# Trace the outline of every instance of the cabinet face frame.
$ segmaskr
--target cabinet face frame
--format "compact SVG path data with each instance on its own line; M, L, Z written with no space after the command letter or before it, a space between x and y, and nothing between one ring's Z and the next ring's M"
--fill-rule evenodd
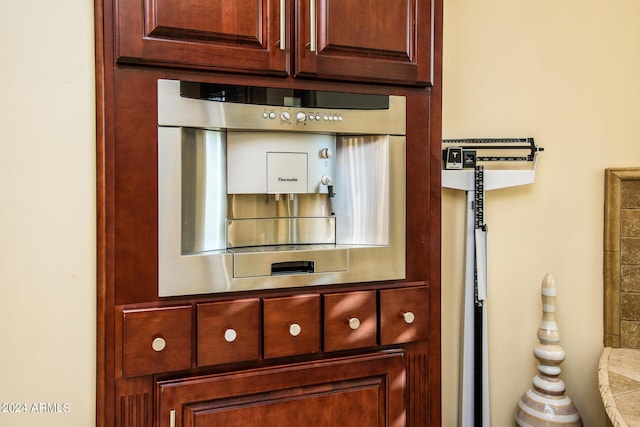
M123 234L116 232L114 219L118 210L115 202L123 188L114 184L122 165L116 161L115 151L117 128L142 125L143 129L134 132L132 142L140 135L144 140L146 121L140 124L139 117L132 117L125 123L115 117L127 116L130 111L127 105L116 105L116 94L122 90L116 82L116 74L123 70L140 75L150 73L158 78L223 80L232 84L244 84L251 79L264 85L331 88L335 86L360 90L364 87L344 83L318 81L291 78L289 72L223 68L218 70L235 72L239 71L246 74L202 72L215 69L208 65L159 61L145 61L135 58L126 63L117 61L117 24L118 0L95 0L96 91L97 245L97 367L96 426L103 427L136 425L155 426L153 376L122 378L122 360L115 361L122 350L117 343L122 330L122 323L118 311L120 304L130 302L144 307L167 305L148 293L149 268L141 265L143 276L129 279L136 286L129 286L118 303L116 274L122 260L115 249ZM432 86L424 100L413 102L407 122L410 132L407 158L412 165L407 178L413 182L423 182L420 197L408 194L408 209L422 214L407 213L412 231L407 242L408 249L417 247L429 255L408 267L408 276L415 280L428 280L430 292L430 325L429 340L395 346L413 353L407 362L407 394L416 402L407 406L407 417L416 425L439 425L441 407L440 384L440 259L439 250L440 192L439 188L441 100L441 59L442 5L440 0L433 0L427 5L432 13L432 45L430 70ZM419 392L414 392L413 377L427 385L418 384ZM416 169L416 157L421 165L427 162L429 168ZM121 420L143 420L136 424L117 423ZM383 86L370 85L366 90L379 91ZM128 184L128 189L142 183L136 181ZM153 106L147 109L150 116L155 111ZM286 0L288 8L295 0ZM405 90L391 87L389 91ZM168 301L179 304L183 301Z
M131 308L164 306L181 301L197 304L203 301L216 301L218 297L208 296L174 300L159 299L157 295L157 259L136 249L143 247L146 252L155 254L156 225L154 221L157 205L154 192L156 159L150 149L156 142L157 129L153 117L148 117L156 104L154 97L147 98L140 96L154 87L158 78L194 76L186 73L124 67L116 67L114 71L115 88L128 95L115 95L113 114L118 118L105 158L109 192L113 192L105 205L108 215L106 240L108 256L104 265L106 278L104 292L104 334L110 334L117 319L113 318L113 307L117 304ZM428 143L429 131L422 118L430 114L429 92L416 89L393 89L393 92L407 95L413 108L408 108L407 163L407 182L412 183L407 195L407 228L411 230L406 240L408 251L417 255L407 260L407 280L393 284L368 283L359 285L361 290L381 287L416 286L417 282L429 282L429 342L394 344L398 348L405 348L409 345L420 347L411 358L416 367L408 371L408 378L421 378L416 392L409 393L417 399L407 407L416 409L409 417L420 425L427 425L423 420L438 418L440 401L438 393L439 365L439 311L435 306L439 303L438 234L432 231L433 221L439 221L439 188L430 187L438 176L440 160L430 152L440 150ZM104 349L105 392L101 395L105 400L102 413L115 418L122 414L137 413L133 402L146 402L153 405L152 377L121 378L117 372L108 370L113 366L109 360L117 356L121 350L114 339L107 336ZM347 87L343 84L294 81L292 85L300 87ZM311 352L281 359L271 359L268 363L287 363L290 357L311 359L315 357ZM389 88L354 86L350 88L378 92ZM225 80L220 75L204 77L210 81ZM326 284L329 292L345 289ZM290 295L300 291L292 289L278 293ZM195 366L195 374L209 367ZM260 82L268 84L274 83L264 77ZM236 83L244 80L240 77L234 77Z

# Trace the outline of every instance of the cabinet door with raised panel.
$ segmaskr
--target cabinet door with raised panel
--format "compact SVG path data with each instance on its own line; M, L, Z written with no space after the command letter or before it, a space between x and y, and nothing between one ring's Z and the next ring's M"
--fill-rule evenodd
M156 381L158 427L209 427L213 426L236 427L256 426L265 427L300 426L381 427L402 427L406 425L406 373L404 364L405 354L401 351L387 351L358 356L331 359L222 374Z
M432 43L431 0L296 0L296 76L361 81L371 81L420 86L428 86L431 82L431 47Z
M230 71L244 71L280 75L286 75L288 64L286 46L281 42L285 39L286 2L275 0L114 0L116 4L116 60L120 62L147 63L181 67L202 68Z

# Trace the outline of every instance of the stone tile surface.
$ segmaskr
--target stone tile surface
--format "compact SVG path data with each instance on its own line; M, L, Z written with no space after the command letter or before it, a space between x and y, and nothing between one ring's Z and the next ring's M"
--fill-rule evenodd
M620 300L620 307L621 319L623 320L640 321L640 293L622 293Z
M633 392L620 395L614 396L616 403L621 415L629 426L640 426L640 391L638 392Z
M640 264L640 238L634 237L621 237L621 260L622 264L628 264L635 265Z
M621 265L621 290L624 292L636 292L640 293L640 265Z
M604 309L605 347L601 357L598 372L599 387L604 406L613 427L640 426L640 168L623 168L621 169L607 169L605 195L604 290L605 305Z
M620 375L610 371L609 374L609 384L611 391L614 396L619 394L638 391L640 393L640 381L630 378L624 375Z
M612 350L608 362L608 372L624 376L634 381L640 381L640 350L634 349L618 348Z
M636 180L623 180L621 184L621 206L624 210L624 208L640 208L640 181Z
M598 371L599 388L604 405L612 425L617 427L640 426L640 350L636 349L615 348L605 347L600 360Z
M621 321L621 327L620 346L628 348L636 348L640 349L640 322L636 321Z
M623 209L621 212L621 236L626 237L636 237L640 236L640 209Z

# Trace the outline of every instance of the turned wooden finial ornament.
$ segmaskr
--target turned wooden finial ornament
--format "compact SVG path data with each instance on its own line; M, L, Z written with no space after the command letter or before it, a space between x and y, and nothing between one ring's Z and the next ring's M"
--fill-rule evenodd
M541 292L542 296L543 316L537 335L539 342L535 347L533 353L539 362L538 373L533 379L532 387L519 400L515 415L515 424L520 426L583 426L579 413L569 397L565 394L566 387L564 383L559 377L561 371L560 364L565 360L565 351L559 344L559 330L555 319L556 301L556 289L553 277L549 273L543 279Z

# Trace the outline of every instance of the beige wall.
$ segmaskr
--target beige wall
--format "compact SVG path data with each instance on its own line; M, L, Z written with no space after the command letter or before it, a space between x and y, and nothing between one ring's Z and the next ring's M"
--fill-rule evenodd
M532 352L541 315L540 282L547 271L554 275L558 289L558 322L566 357L561 375L587 426L603 426L605 415L598 395L596 369L602 346L603 171L607 167L640 166L640 3L631 0L583 1L445 0L444 73L444 138L532 136L546 151L540 155L535 185L486 193L486 219L489 229L489 316L492 426L509 426L520 395L528 389L537 367ZM463 261L464 193L446 189L443 193L443 426L457 425L458 368Z
M25 403L26 413L0 413L0 426L90 426L94 424L95 400L95 140L93 44L93 2L73 0L38 0L34 2L0 2L0 201L0 403ZM39 411L66 410L58 413L32 411L33 403Z

